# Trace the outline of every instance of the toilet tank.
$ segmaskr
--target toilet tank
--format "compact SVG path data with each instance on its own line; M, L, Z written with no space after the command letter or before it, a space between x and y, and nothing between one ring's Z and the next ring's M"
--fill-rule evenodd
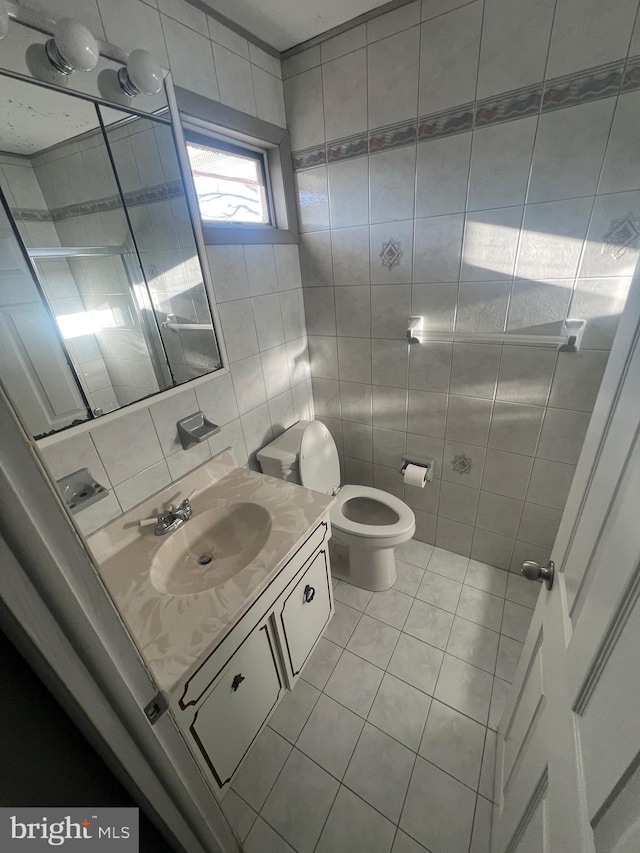
M301 421L285 431L273 441L257 452L257 457L263 473L276 478L285 480L293 483L300 484L300 480L298 468L298 462L302 437L310 421Z

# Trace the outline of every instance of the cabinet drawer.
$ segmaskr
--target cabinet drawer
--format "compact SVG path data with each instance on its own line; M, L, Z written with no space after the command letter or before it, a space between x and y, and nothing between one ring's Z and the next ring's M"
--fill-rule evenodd
M332 609L331 584L326 550L321 550L315 557L302 577L283 599L279 619L284 642L283 649L291 673L295 678L301 670L316 642L331 617Z
M195 713L190 731L205 762L221 788L229 781L266 720L277 703L284 688L280 677L274 648L268 626L264 624L252 632L226 665L217 684Z

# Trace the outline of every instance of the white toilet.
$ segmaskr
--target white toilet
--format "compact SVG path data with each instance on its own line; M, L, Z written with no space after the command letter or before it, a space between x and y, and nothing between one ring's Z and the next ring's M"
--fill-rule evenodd
M415 531L415 517L411 509L400 499L379 489L357 485L340 486L340 468L336 445L326 426L318 421L300 421L256 453L264 474L300 484L309 489L337 496L330 517L334 541L348 548L348 573L343 575L349 582L362 588L378 591L391 587L396 582L395 547L411 538ZM340 572L332 571L340 577Z

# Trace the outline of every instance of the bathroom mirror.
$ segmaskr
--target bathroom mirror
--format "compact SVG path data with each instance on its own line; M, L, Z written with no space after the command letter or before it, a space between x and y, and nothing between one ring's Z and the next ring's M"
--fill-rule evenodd
M152 116L93 102L91 98L50 89L31 81L2 75L0 79L3 122L0 131L0 378L31 434L37 437L107 413L222 367L168 109Z

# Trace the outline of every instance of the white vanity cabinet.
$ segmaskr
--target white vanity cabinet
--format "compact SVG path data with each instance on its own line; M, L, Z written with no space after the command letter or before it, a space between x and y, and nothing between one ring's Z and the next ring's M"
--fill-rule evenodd
M170 700L173 713L191 748L216 793L224 792L246 754L287 690L292 688L333 613L333 600L328 548L330 529L327 517L306 537L236 624L226 632L186 680L178 685Z
M276 706L284 691L273 641L270 635L270 625L266 623L254 629L224 668L215 685L198 706L189 729L191 735L203 759L213 775L218 786L223 786L230 781L250 745Z
M287 667L287 674L291 681L298 676L326 625L333 611L331 581L327 549L317 553L300 579L281 597L276 617L281 648Z

